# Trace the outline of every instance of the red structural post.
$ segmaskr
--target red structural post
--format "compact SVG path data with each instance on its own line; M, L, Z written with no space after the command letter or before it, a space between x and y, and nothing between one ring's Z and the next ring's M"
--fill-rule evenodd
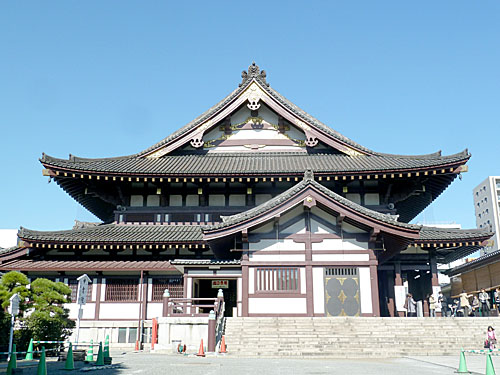
M157 343L158 339L158 322L156 318L153 318L152 321L152 334L151 345L151 349L155 350L154 349L154 345Z
M163 309L162 316L165 317L169 316L169 301L170 295L168 289L165 289L163 296Z
M216 340L216 331L215 333L216 327L216 316L214 311L212 310L209 315L208 326L208 346L207 351L210 352L215 352Z

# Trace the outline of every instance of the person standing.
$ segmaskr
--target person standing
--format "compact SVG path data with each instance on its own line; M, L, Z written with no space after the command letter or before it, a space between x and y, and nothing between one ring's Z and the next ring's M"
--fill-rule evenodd
M441 313L443 317L447 317L448 315L448 305L446 296L443 295L442 291L440 291L438 295L438 303L441 308Z
M405 307L407 311L407 317L416 317L416 303L414 299L413 298L411 293L408 293L407 296L405 303Z
M488 316L489 318L490 312L490 307L489 300L490 298L488 293L486 293L484 288L482 288L480 293L479 294L479 299L481 311L481 316Z
M492 326L488 326L487 337L487 342L488 340L490 350L494 349L496 348L496 344L497 342L495 334L494 329Z
M480 315L480 303L478 298L479 297L475 295L473 296L472 307L472 312L475 317L479 317Z
M494 299L496 307L499 316L500 314L500 289L498 286L495 290L494 295Z
M459 294L460 300L460 306L463 310L464 317L468 317L470 312L471 307L470 306L469 299L470 295L467 294L465 290L464 289L460 295Z
M436 300L433 294L431 294L428 296L429 308L429 316L432 317L436 317Z

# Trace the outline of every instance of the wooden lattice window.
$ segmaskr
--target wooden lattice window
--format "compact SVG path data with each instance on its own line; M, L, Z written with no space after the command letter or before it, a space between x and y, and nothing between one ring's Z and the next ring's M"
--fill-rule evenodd
M291 292L299 290L299 269L296 267L266 267L264 268L257 268L256 273L256 291L266 292L269 291L286 291Z
M348 268L327 268L326 267L325 272L327 276L356 276L358 273L358 268L346 267Z
M68 279L68 285L71 290L71 300L74 304L77 300L78 280L74 279L70 279L69 281ZM88 289L87 292L87 302L91 301L92 291L92 284L89 283Z
M114 302L119 301L138 301L138 279L106 279L105 301L110 301Z
M171 298L183 298L183 294L184 290L183 285L183 278L179 277L174 277L170 278L153 279L152 290L152 301L162 301L164 290L168 288L170 295Z

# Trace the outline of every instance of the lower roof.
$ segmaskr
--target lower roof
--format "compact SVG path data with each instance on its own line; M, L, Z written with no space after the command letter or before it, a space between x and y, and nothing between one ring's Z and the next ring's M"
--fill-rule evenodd
M90 261L60 260L45 260L23 259L17 259L6 263L0 264L0 270L13 271L11 270L24 271L74 271L89 272L98 270L129 271L153 270L170 271L176 271L169 261Z

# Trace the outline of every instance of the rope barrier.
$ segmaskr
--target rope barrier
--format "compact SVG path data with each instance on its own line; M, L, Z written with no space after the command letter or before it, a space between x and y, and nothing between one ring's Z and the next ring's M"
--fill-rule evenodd
M8 354L6 355L13 354L25 354L29 352L25 351L17 351L15 352L0 352L0 354ZM45 352L52 351L56 351L59 349L55 348L51 348L53 349L45 349ZM42 351L33 351L30 353L42 353Z
M475 354L488 354L496 356L499 356L500 354L500 349L489 349L471 350L466 350L462 349L463 352ZM495 353L496 352L498 353Z

